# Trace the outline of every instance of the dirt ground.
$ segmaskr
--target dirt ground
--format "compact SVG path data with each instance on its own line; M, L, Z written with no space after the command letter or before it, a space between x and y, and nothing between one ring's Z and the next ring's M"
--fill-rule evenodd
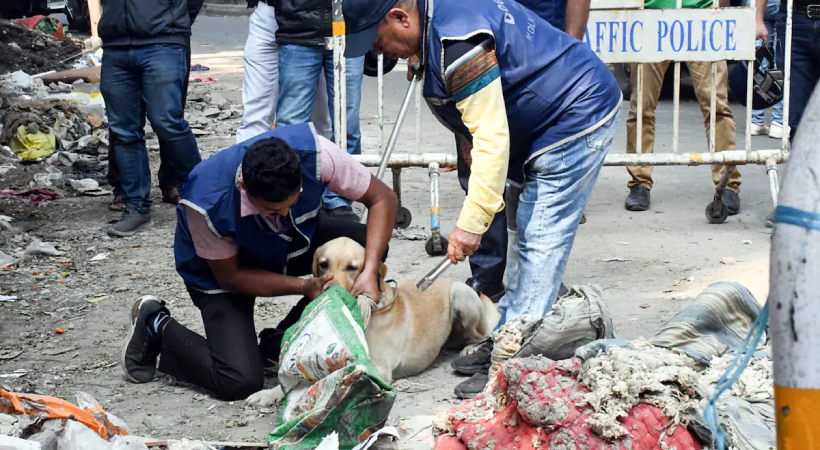
M275 426L276 412L246 409L243 402L223 402L198 389L163 377L145 385L125 383L118 361L127 326L127 306L140 295L153 294L169 303L174 318L196 330L201 330L201 320L173 267L174 208L161 202L155 188L154 228L129 239L111 239L104 234L105 223L118 217L105 208L109 198L69 197L36 207L17 200L0 200L0 214L17 218L16 226L65 252L64 256L32 258L10 270L0 270L0 293L19 295L19 301L0 304L0 377L23 368L29 373L21 378L0 378L0 386L11 390L48 394L73 399L77 391L87 392L128 423L136 434L165 438L262 441ZM764 168L744 167L743 211L720 226L707 224L703 211L713 194L708 168L658 167L651 211L631 214L622 208L628 176L623 167L605 167L586 210L589 222L580 228L565 276L566 284L596 284L602 287L620 337L630 339L648 335L693 297L712 282L734 280L748 286L761 302L768 293L768 260L770 233L762 221L772 207ZM199 18L194 31L194 62L211 67L210 76L226 89L222 94L235 104L241 104L242 64L241 51L247 31L247 18ZM400 393L393 411L394 418L431 414L454 403L452 389L461 379L448 366L453 354L443 354L429 370L410 380L410 388ZM396 152L453 152L452 138L424 108L420 117L422 135L417 143L413 131L415 116L412 106ZM393 240L388 265L391 278L420 277L439 261L424 253L424 241ZM426 168L404 170L402 190L404 205L412 211L414 225L428 227L429 187ZM364 152L377 153L376 81L365 79L361 111ZM683 103L681 148L704 152L703 120L695 100ZM454 171L441 176L442 226L445 234L452 230L463 198ZM385 79L385 142L407 85L400 67ZM296 299L259 299L256 306L258 330L277 323ZM203 156L233 143L232 137L217 136L198 140ZM671 151L671 128L659 126L657 151ZM672 124L671 102L662 102L658 110L658 122ZM612 152L624 152L626 126L623 122ZM6 251L23 245L19 239L3 230ZM467 279L470 269L462 263L448 274L457 279ZM755 137L754 148L774 148L774 141ZM152 152L152 168L155 173L159 154ZM746 117L742 108L734 104L736 117ZM742 148L744 126L737 127ZM90 261L101 253L107 259Z
M61 61L81 52L82 48L69 40L58 41L38 31L34 31L12 24L0 18L0 74L22 70L31 75L53 70L61 71L71 68L71 64L66 64ZM13 42L17 45L9 45Z

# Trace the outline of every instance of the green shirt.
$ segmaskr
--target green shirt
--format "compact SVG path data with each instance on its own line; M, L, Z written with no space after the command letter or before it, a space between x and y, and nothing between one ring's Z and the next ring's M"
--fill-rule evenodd
M644 7L646 9L676 9L677 1L675 0L645 0ZM712 0L682 0L682 8L691 8L700 9L712 7Z

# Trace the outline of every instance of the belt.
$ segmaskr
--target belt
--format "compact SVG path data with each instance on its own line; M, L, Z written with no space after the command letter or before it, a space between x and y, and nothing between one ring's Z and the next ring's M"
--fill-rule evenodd
M810 19L816 20L820 19L820 4L802 4L794 3L794 13L806 15Z

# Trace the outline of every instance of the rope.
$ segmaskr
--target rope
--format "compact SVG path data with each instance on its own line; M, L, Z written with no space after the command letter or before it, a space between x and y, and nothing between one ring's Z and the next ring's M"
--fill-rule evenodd
M737 355L718 382L714 393L707 403L704 414L707 425L714 437L716 450L724 450L726 438L720 424L720 419L717 412L717 403L721 394L730 388L738 379L747 366L753 356L768 322L769 316L769 302L767 301L754 323L741 348Z
M378 303L367 296L362 294L357 297L357 300L363 323L363 328L365 331L368 327L371 316L373 311L379 308L379 303ZM397 282L394 280L385 280L385 283L392 285L394 289L393 302L398 295ZM384 293L379 294L383 297ZM380 301L384 299L380 299Z

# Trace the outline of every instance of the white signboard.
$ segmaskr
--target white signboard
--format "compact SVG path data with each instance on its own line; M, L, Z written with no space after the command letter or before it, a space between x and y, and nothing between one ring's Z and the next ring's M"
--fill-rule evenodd
M605 63L681 61L753 60L755 52L755 22L754 11L749 8L738 8L708 9L689 9L597 10L591 11L584 40Z

